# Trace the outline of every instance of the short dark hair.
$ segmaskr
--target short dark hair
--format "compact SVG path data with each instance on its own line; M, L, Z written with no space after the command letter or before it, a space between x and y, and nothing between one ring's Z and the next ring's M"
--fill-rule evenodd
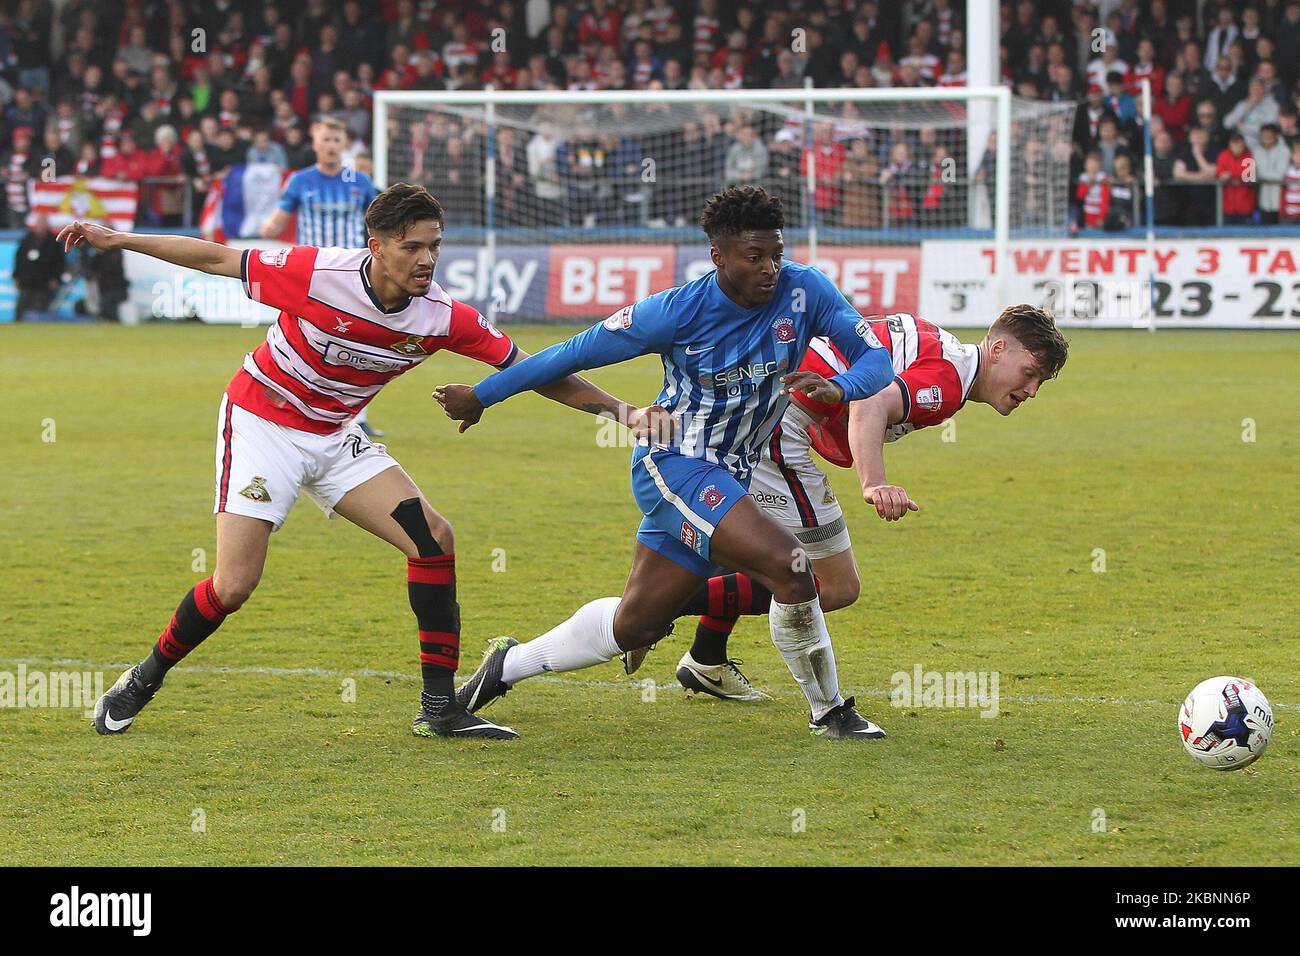
M444 212L440 203L424 186L400 182L392 185L377 196L366 210L365 223L368 233L373 236L383 235L401 238L412 224L418 221L433 219L441 226L445 225Z
M1047 378L1056 378L1068 358L1068 342L1057 326L1051 312L1026 304L1019 304L1005 308L989 329L988 335L991 339L1001 333L1009 334L1024 346L1043 367Z
M731 186L715 195L707 201L700 218L700 225L711 240L726 236L738 236L741 232L749 230L776 230L784 228L784 216L781 199L766 192L763 188L754 186Z

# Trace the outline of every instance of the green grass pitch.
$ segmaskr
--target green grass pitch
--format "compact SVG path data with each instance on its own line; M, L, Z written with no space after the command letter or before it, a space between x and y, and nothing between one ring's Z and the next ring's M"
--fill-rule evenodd
M848 512L865 585L858 605L830 616L844 686L891 734L878 744L836 744L808 736L802 700L757 617L738 627L732 651L776 701L746 706L688 698L671 682L692 621L652 653L641 675L660 686L631 685L617 664L521 685L488 713L522 731L521 741L491 744L420 740L408 732L418 696L415 632L397 552L302 501L273 541L267 572L255 597L178 670L128 735L100 739L77 708L0 709L0 841L8 864L546 864L1295 864L1300 861L1297 504L1300 475L1300 334L1074 331L1065 374L1005 422L981 405L962 413L951 435L933 427L888 448L889 473L920 501L922 512L887 526L859 504L850 472L830 469ZM0 330L0 568L0 670L102 670L106 683L144 654L185 590L212 570L213 443L220 390L262 329L187 327L12 327ZM478 380L482 367L442 354L389 388L372 407L391 450L456 528L466 673L490 636L535 637L591 598L620 593L639 516L628 489L628 448L602 447L596 420L528 395L493 411L461 437L428 397L436 383ZM1228 672L1256 679L1275 706L1274 741L1256 766L1235 774L1202 770L1183 753L1175 729L1176 706L1194 682ZM1000 711L890 706L891 674L924 670L999 673ZM604 388L641 405L658 393L659 362L649 358L591 374ZM512 329L530 352L570 334L566 328Z

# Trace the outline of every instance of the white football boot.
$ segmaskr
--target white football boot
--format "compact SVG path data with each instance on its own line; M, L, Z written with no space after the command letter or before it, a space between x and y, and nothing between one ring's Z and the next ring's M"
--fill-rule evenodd
M754 687L737 666L742 661L730 660L718 665L703 665L696 662L688 651L679 662L676 674L677 681L689 692L704 693L723 700L740 701L770 700L771 696Z

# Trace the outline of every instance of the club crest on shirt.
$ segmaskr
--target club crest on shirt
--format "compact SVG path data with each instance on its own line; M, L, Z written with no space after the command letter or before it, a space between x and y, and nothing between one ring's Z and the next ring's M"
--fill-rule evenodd
M336 325L334 331L341 333L345 333L349 330L349 326L353 323L336 316Z
M702 503L708 505L711 510L715 510L719 506L726 500L726 496L721 493L716 487L716 485L708 485L701 492L698 499Z
M925 408L932 410L938 409L942 404L942 394L941 387L937 385L933 385L921 389L916 393L915 398L916 403Z
M259 261L264 265L274 268L283 268L292 249L288 247L271 250L266 250L259 253Z
M626 306L603 321L604 329L614 332L630 328L632 324L632 320L633 306Z
M795 338L795 326L792 317L782 317L775 321L772 328L775 337L778 342L783 344L792 342Z
M428 354L422 343L420 335L407 335L403 340L391 346L392 350L404 355L411 356L416 356Z
M248 486L243 489L239 492L240 495L254 501L262 503L270 503L272 499L266 487L265 487L267 479L261 476L254 476Z

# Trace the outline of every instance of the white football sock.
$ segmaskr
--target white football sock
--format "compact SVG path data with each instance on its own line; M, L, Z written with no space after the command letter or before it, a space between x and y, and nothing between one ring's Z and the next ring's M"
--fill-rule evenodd
M613 622L616 609L621 601L620 597L607 597L590 602L577 610L569 619L534 640L509 648L503 663L502 680L508 685L545 672L560 672L580 669L608 661L623 652L614 639Z
M834 654L819 599L815 598L805 603L785 605L772 599L769 611L769 621L773 642L809 702L815 721L844 702L839 690Z

